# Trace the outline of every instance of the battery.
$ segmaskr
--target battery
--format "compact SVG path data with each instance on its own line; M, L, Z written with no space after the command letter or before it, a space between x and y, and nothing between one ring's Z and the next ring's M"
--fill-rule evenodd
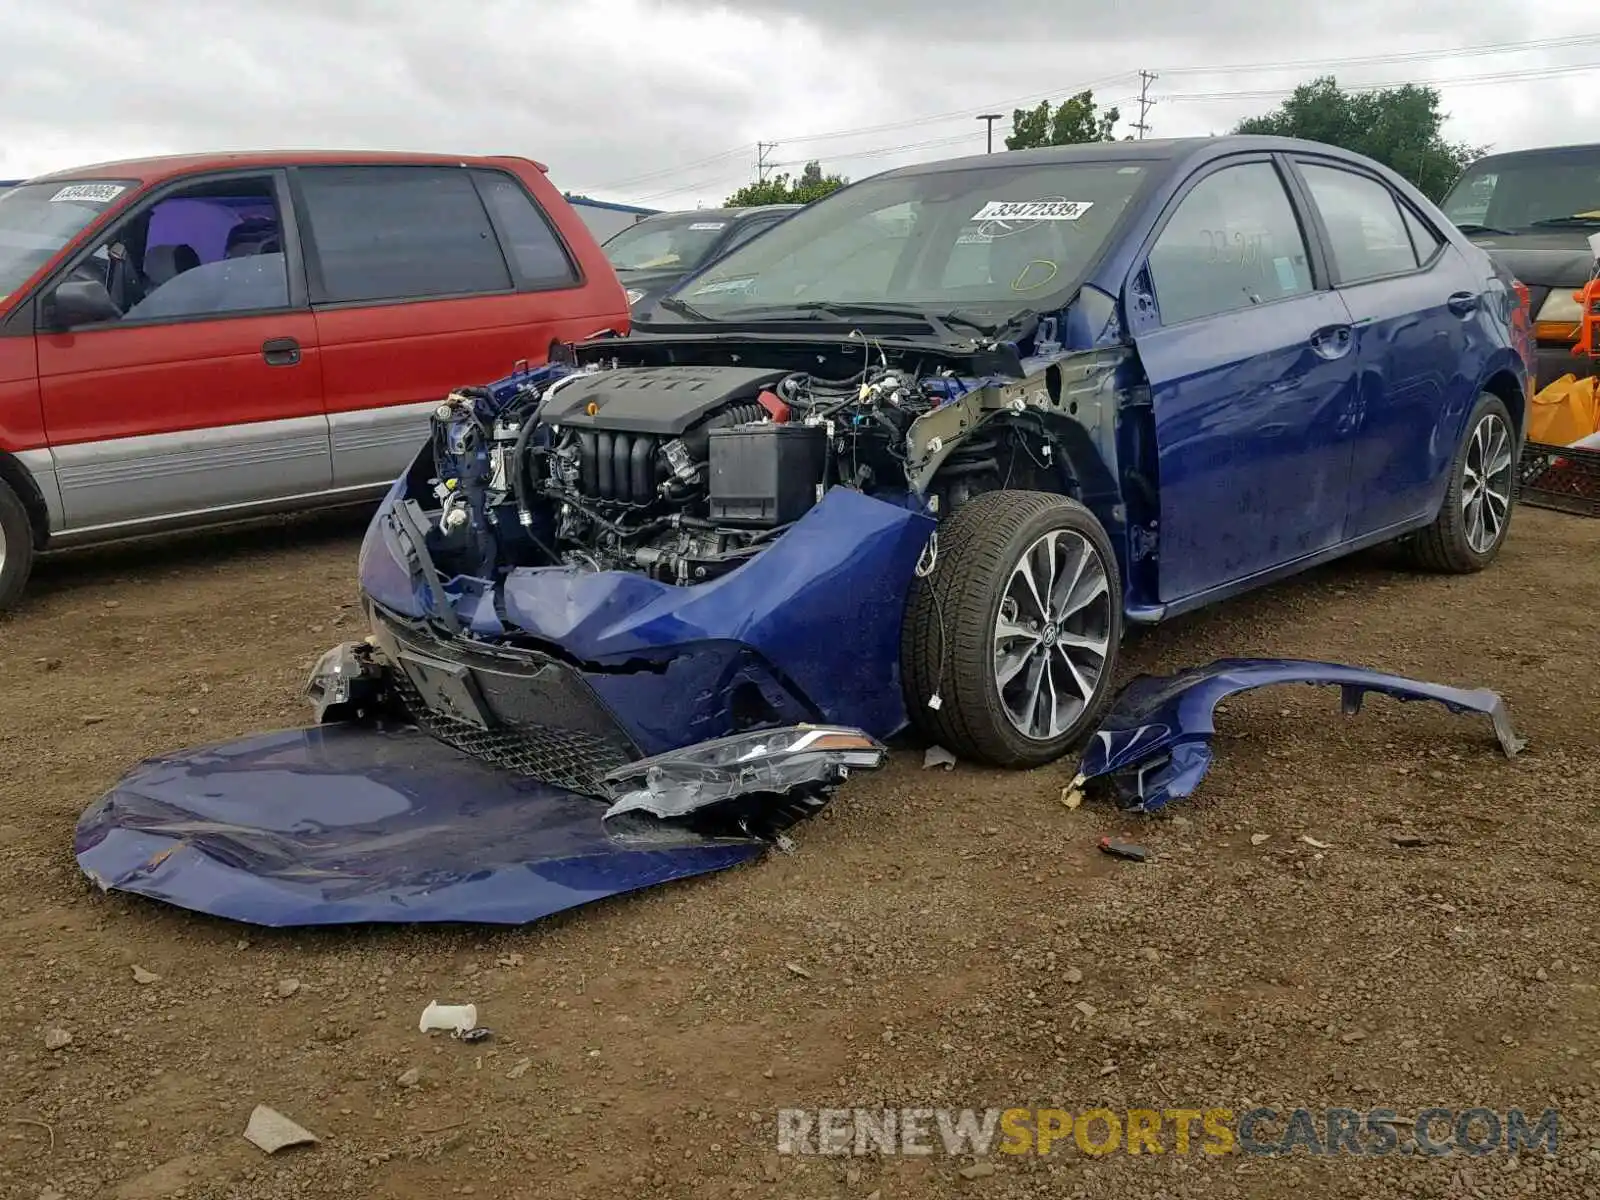
M815 504L828 449L827 431L822 426L764 422L714 428L709 432L709 517L719 523L764 528L786 525L800 518Z

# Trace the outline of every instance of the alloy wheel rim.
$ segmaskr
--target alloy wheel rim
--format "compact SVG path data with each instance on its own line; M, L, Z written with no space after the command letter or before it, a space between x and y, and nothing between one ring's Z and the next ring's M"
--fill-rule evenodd
M1503 535L1510 512L1514 469L1510 432L1504 420L1494 412L1482 417L1472 431L1467 448L1461 493L1461 504L1467 542L1475 554L1484 555L1493 550Z
M993 631L993 675L1003 710L1014 729L1032 741L1049 741L1060 737L1078 721L1093 699L1108 665L1112 623L1108 568L1089 539L1073 530L1055 530L1036 539L1018 559L1007 581Z

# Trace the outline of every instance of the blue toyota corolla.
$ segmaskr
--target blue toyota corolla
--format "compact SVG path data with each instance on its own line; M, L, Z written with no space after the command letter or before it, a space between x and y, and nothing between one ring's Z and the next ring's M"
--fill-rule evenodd
M1084 741L1107 701L1125 623L1152 623L1376 543L1398 542L1422 569L1470 573L1491 564L1506 538L1529 392L1532 340L1525 290L1394 172L1331 146L1282 139L1230 138L1076 145L917 165L861 181L809 206L687 281L627 337L600 335L496 383L441 397L430 441L381 507L361 549L360 576L373 636L329 652L311 680L318 727L142 767L85 818L80 857L102 878L127 876L104 854L129 812L180 812L222 834L265 772L289 773L339 878L394 879L392 838L366 858L331 836L341 796L357 785L410 813L460 812L497 795L502 852L549 885L531 915L754 854L906 725L964 758L1010 768L1046 764ZM274 841L319 898L298 919L325 919L326 882ZM456 864L485 879L481 844ZM395 917L424 915L417 883ZM527 819L504 824L512 793ZM416 816L413 838L442 826Z

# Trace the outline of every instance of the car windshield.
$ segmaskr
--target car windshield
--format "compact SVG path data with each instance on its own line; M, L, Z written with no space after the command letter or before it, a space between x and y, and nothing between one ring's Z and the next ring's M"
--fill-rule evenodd
M614 269L621 271L668 269L686 270L700 263L730 223L731 218L724 214L686 213L645 219L617 233L604 244L603 249Z
M101 180L21 184L0 194L0 300L11 293L133 186L129 181Z
M1474 226L1499 231L1520 232L1566 225L1600 227L1600 146L1562 148L1484 161L1469 168L1442 203L1443 211L1452 221L1471 232Z
M713 320L756 310L860 303L1013 312L1076 286L1100 255L1117 220L1149 176L1148 164L1112 161L984 166L868 179L816 202L716 263L678 294L694 309Z

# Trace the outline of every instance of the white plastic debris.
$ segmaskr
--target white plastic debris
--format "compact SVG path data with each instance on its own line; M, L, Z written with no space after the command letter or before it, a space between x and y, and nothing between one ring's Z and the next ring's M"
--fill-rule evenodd
M925 769L941 766L948 770L953 769L958 760L951 752L941 746L933 745L926 750L923 765Z
M266 1105L258 1105L252 1112L243 1135L246 1139L269 1155L292 1146L317 1143L319 1139L315 1135Z
M434 1030L443 1030L461 1034L474 1030L477 1026L477 1010L475 1004L457 1005L441 1005L436 1001L430 1001L419 1020L419 1031L424 1033Z

